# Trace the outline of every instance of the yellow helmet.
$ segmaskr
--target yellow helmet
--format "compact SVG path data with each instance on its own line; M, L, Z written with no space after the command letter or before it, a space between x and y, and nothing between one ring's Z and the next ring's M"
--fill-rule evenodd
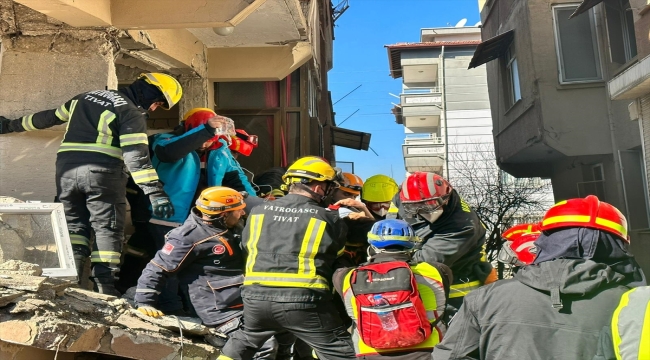
M366 180L366 181L363 185L361 196L362 200L370 202L388 202L392 200L394 196L398 191L398 185L393 179L385 175L374 175Z
M213 186L215 187L210 187L202 191L195 204L198 210L203 213L209 215L217 215L224 212L245 209L244 197L241 193L231 188L220 186Z
M320 181L334 181L337 177L337 173L331 165L321 158L313 156L307 156L309 157L304 157L297 160L290 166L282 178L286 185L287 184L303 181L301 179L306 179Z
M178 103L182 96L182 88L179 82L173 77L169 75L160 73L144 73L140 75L139 79L144 79L148 83L157 87L161 91L165 98L167 103L166 106L161 106L163 109L168 110L176 104Z

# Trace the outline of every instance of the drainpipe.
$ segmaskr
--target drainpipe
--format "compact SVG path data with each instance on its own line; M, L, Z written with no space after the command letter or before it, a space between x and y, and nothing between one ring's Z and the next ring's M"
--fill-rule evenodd
M445 166L446 174L445 178L450 182L449 175L449 154L448 131L447 113L446 98L446 89L445 66L445 47L443 44L441 51L442 80L441 82L442 88L442 110L444 119L445 135Z

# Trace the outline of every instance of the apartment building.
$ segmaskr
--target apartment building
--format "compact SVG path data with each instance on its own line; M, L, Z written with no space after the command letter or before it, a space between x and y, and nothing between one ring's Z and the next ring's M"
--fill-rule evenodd
M334 145L368 149L369 135L335 127L326 73L333 67L334 9L328 0L223 0L219 1L119 0L76 1L58 0L0 0L0 115L11 118L57 107L78 93L100 89L114 89L132 82L143 72L162 72L175 75L183 86L184 94L180 103L169 111L155 111L148 122L151 131L167 131L175 127L188 109L205 106L233 118L237 127L259 136L259 145L252 157L240 160L247 169L256 174L273 166L286 166L298 157L311 154L334 160ZM57 149L63 135L64 126L36 132L3 135L0 144L0 194L28 200L52 201L55 195L54 164Z
M644 229L650 228L650 218L647 176L643 160L644 145L639 128L642 100L630 107L631 99L642 97L643 91L635 93L631 89L637 82L626 77L638 77L634 69L640 69L640 58L648 54L647 33L649 19L640 20L646 2L630 0L587 0L583 1L557 0L480 0L483 42L478 46L471 63L471 68L486 65L497 161L502 169L515 176L537 176L551 178L555 199L559 200L593 194L619 208L627 217L633 240L632 245L637 250L650 245ZM640 47L635 38L635 19L639 20L636 32L645 39Z

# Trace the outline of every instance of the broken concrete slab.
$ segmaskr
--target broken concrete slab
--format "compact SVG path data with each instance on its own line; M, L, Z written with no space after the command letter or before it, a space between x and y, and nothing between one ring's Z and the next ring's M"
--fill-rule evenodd
M38 291L43 283L46 279L45 277L36 276L14 275L0 275L0 287L11 288L17 290Z
M132 316L126 313L122 313L116 321L117 324L129 329L140 330L155 332L159 332L160 328L149 323Z
M43 271L39 265L35 264L28 263L18 260L10 260L0 264L0 274L5 275L10 275L15 274L22 275L41 276Z
M11 314L28 313L32 313L38 310L44 310L45 307L54 308L55 304L50 301L31 298L18 301L15 305L9 312Z
M36 335L36 327L34 323L28 321L8 320L0 323L0 336L2 340L10 342L28 345L32 344L34 336Z
M79 300L92 302L93 303L103 305L107 305L105 303L119 299L115 296L103 294L77 288L67 288L64 293Z
M25 294L26 294L26 291L23 291L6 288L0 288L0 307L3 307L15 302L20 297Z
M130 313L146 321L157 325L166 329L172 330L176 332L180 332L178 327L182 327L183 334L200 335L205 335L209 333L209 329L204 325L202 324L201 319L189 317L181 317L163 316L156 318L145 315L135 309L131 309Z

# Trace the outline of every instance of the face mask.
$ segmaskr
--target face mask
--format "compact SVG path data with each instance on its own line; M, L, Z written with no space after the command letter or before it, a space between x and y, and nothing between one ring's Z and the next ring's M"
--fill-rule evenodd
M371 209L372 212L377 215L381 217L387 216L388 210L384 208L382 208L378 211L376 211Z
M418 216L424 219L430 223L433 223L440 218L440 217L443 213L443 209L439 209L434 211L430 213L419 213Z

